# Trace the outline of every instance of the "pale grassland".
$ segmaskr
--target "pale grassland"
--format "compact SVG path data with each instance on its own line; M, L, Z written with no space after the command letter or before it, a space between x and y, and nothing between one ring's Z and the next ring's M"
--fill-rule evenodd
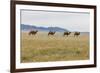
M58 32L53 36L49 36L48 37L47 32L38 32L35 36L33 35L29 36L27 32L22 32L21 35L21 62L40 62L55 61L61 61L76 60L84 60L89 59L89 35L86 34L82 35L78 36L80 37L75 37L74 38L73 33L68 37L65 36L64 38L63 33Z

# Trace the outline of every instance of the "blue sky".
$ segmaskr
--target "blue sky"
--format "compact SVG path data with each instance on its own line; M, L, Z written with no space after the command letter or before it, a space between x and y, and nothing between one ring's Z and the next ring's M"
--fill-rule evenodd
M59 27L67 29L71 31L76 31L85 32L89 32L90 28L89 30L90 22L90 14L86 12L82 13L83 12L65 12L61 11L55 12L57 11L53 12L55 11L37 11L33 10L35 11L29 10L21 10L21 24L25 24L38 26L47 27Z

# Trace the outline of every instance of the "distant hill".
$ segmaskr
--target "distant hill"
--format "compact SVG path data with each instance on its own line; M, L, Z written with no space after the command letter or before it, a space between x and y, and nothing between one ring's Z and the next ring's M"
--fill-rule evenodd
M69 31L69 30L63 28L57 27L39 27L32 25L21 24L21 30L24 31L36 30L41 31L56 31L60 32Z

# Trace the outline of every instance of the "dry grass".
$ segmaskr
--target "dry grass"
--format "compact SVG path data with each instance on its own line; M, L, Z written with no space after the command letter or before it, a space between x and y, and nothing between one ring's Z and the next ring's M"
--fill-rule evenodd
M82 35L78 37L75 37L71 35L68 37L65 36L64 38L63 33L57 33L53 36L49 36L48 37L47 32L40 32L36 35L35 36L33 35L29 36L27 32L22 32L21 35L22 33L21 38L21 62L40 62L55 61L61 61L76 60L82 60L89 59L89 35Z

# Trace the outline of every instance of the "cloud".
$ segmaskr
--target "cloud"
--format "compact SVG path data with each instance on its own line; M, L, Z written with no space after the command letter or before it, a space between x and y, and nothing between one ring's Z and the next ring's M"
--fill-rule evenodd
M60 12L46 11L33 11L29 10L31 11L27 10L21 10L21 24L27 24L39 26L48 27L52 27L50 26L54 27L52 26L56 27L54 26L61 27L67 29L71 31L76 31L85 32L89 32L90 20L90 14L88 13L83 13L77 12L79 13L74 12L76 13L72 12Z

